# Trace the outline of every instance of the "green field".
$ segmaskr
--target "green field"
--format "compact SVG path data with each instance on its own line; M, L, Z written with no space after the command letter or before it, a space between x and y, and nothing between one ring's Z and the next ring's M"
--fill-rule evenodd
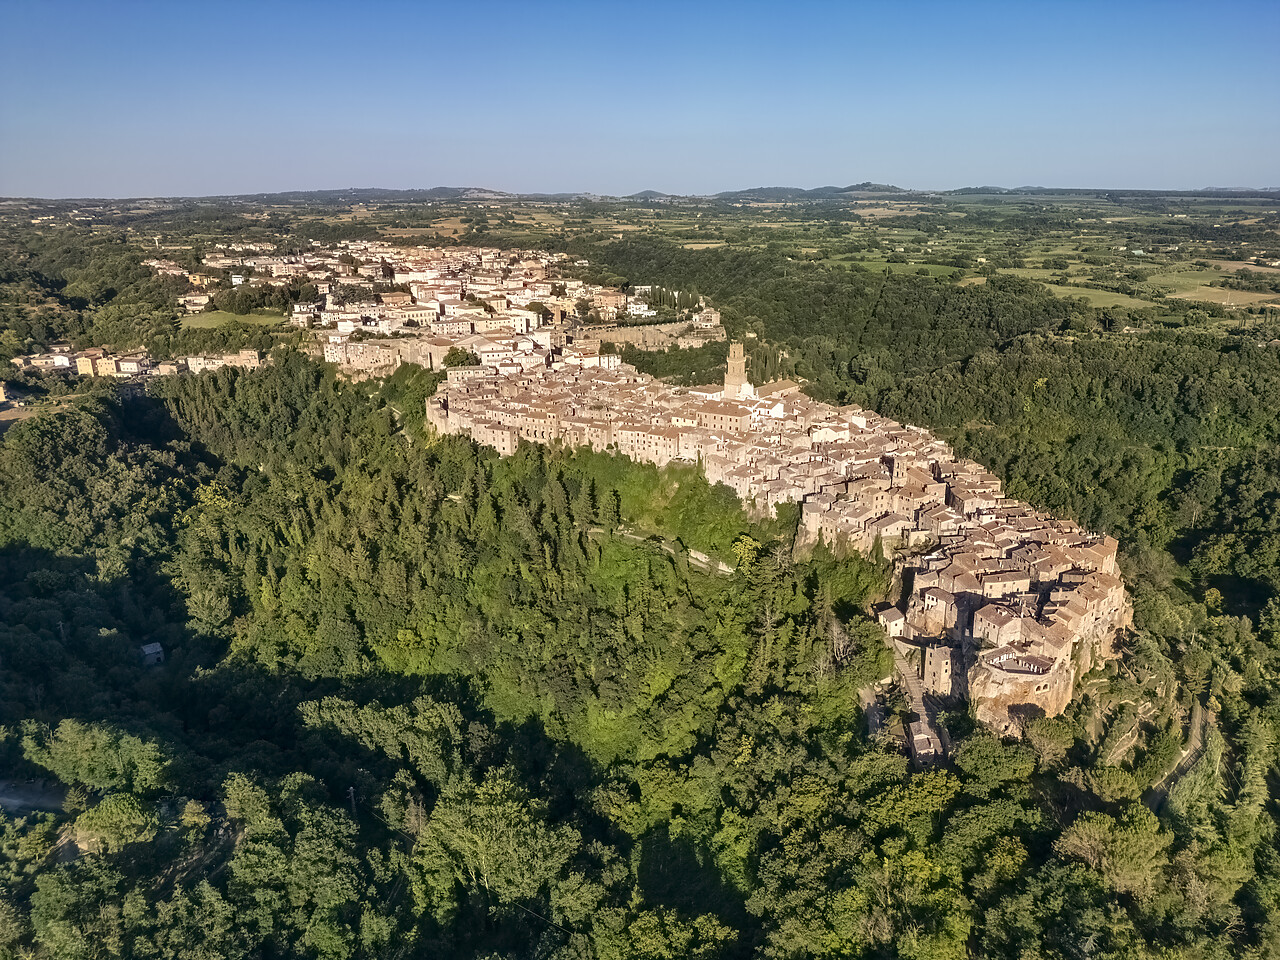
M1048 283L1044 284L1058 297L1070 297L1086 299L1093 307L1108 307L1117 306L1134 309L1139 309L1151 306L1149 302L1111 291L1089 288Z
M1047 282L1064 271L1061 271L1043 268L1004 268L999 272L1048 283Z
M891 263L881 260L868 260L851 261L866 269L881 272L887 269L895 273L918 274L922 268L928 271L930 276L950 276L957 273L958 269L954 266L929 263ZM842 262L836 260L825 262Z
M1173 269L1153 274L1150 282L1168 290L1169 296L1189 296L1202 288L1207 288L1209 283L1224 276L1222 271L1192 267L1184 269Z
M240 322L265 326L270 326L283 323L285 319L280 313L261 311L246 315L239 315L224 311L212 311L188 316L182 320L181 325L185 328L193 329L218 327L233 322Z
M1083 287L1070 286L1059 284L1043 283L1057 297L1086 299L1093 307L1107 307L1116 306L1139 309L1152 306L1152 304L1120 293ZM960 281L960 285L967 286L985 283L987 278L983 276L970 276ZM1002 270L1001 273L1018 274L1026 274L1025 270Z

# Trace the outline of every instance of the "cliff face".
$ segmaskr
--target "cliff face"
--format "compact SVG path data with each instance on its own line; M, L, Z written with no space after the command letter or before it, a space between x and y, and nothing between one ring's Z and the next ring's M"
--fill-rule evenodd
M977 719L1000 733L1011 733L1039 715L1054 716L1062 713L1071 700L1076 678L1075 673L1065 661L1056 662L1047 674L1018 674L980 661L969 672L968 679L970 695Z
M1126 601L1125 614L1118 626L1100 622L1077 639L1070 657L1057 660L1046 674L1034 674L1008 670L979 658L968 672L968 689L977 719L1000 733L1020 733L1023 727L1038 716L1059 716L1070 703L1079 680L1096 665L1115 657L1115 640L1119 630L1129 625L1132 609Z

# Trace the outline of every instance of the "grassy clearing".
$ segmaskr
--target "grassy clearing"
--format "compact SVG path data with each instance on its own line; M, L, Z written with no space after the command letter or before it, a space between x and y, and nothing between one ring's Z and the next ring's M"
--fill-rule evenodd
M1242 269L1247 269L1254 272L1263 273L1280 273L1280 268L1273 267L1255 264L1247 261L1235 260L1214 260L1209 262L1221 267L1224 272L1230 272Z
M213 311L204 313L191 315L182 320L182 327L187 328L213 328L234 322L240 322L268 326L283 323L285 319L282 315L272 312L258 312L247 315L239 315L224 311Z
M1009 274L1028 279L1033 279L1039 281L1046 282L1056 275L1060 274L1063 271L1043 268L1004 268L999 271L1003 274Z
M1045 285L1058 297L1086 299L1092 305L1098 307L1118 306L1127 308L1138 309L1153 306L1150 302L1141 300L1115 292L1083 287L1068 286L1050 283Z
M1195 268L1188 269L1164 271L1152 275L1150 282L1169 289L1170 293L1176 295L1183 295L1207 286L1209 282L1221 278L1222 273L1218 271Z
M854 260L853 262L866 269L881 272L888 269L895 273L917 274L922 268L927 270L930 276L950 276L957 272L957 268L953 266L927 263L890 263L878 260ZM827 262L842 262L837 260Z
M1200 287L1186 293L1173 294L1178 298L1193 300L1233 307L1250 306L1263 303L1280 303L1280 295L1271 293L1236 290L1218 287Z
M433 223L429 229L438 236L445 237L453 235L455 232L460 234L466 231L468 225L462 223L460 217L451 217Z

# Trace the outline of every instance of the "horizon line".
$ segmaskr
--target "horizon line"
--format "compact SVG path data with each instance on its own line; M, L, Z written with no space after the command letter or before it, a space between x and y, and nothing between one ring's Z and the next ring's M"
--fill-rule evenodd
M1037 191L1048 193L1063 192L1138 192L1159 194L1188 193L1280 193L1280 186L1215 186L1181 187L1022 185L1008 187L988 183L946 188L934 187L903 187L896 184L864 182L842 186L828 183L812 187L773 184L706 192L676 193L653 188L646 188L628 193L611 193L588 190L542 190L514 191L488 187L435 185L428 187L345 186L339 187L303 188L196 194L74 195L49 196L11 195L0 196L0 203L26 202L202 200L276 196L288 194L310 194L381 191L403 193L423 193L442 190L497 194L515 199L530 197L594 197L623 200L636 198L645 193L680 199L714 199L722 196L772 190L789 190L809 193L826 190L873 193L898 193L924 195L986 190L1006 192ZM864 184L887 188L858 190Z

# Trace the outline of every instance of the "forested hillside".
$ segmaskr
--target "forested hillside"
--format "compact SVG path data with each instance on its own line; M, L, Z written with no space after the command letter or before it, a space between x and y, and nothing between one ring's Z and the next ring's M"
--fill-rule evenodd
M33 230L8 228L0 237L0 318L4 326L0 349L5 358L62 339L80 339L131 346L174 328L177 312L174 306L175 294L186 287L185 281L161 278L141 263L143 259L122 231L87 240L79 231L43 236Z
M280 353L271 369L166 379L158 401L80 401L12 427L0 444L0 539L4 758L19 791L28 775L66 788L62 807L5 819L0 936L8 954L56 957L482 956L715 957L1050 955L1138 956L1165 949L1214 956L1265 955L1276 937L1274 810L1267 778L1275 759L1275 627L1200 616L1197 655L1174 669L1151 642L1139 641L1123 674L1091 677L1085 702L1068 718L1034 723L1028 744L1003 744L952 717L959 748L953 768L914 775L890 742L867 739L856 691L888 672L887 652L864 609L885 592L887 570L866 559L790 559L788 525L751 526L732 500L689 474L642 471L616 460L527 447L503 461L457 438L429 438L402 421L380 393L347 385L294 354ZM1206 727L1204 755L1154 816L1138 798L1177 759L1177 711L1203 691L1227 734ZM1136 703L1151 700L1159 736L1133 753L1115 749ZM733 576L705 574L689 559L689 546L731 559ZM161 642L167 662L144 668L138 647Z
M145 265L134 236L123 230L105 230L92 235L78 230L47 233L11 222L0 224L0 363L22 353L38 352L61 340L82 346L107 345L119 351L145 346L154 357L161 358L204 351L226 351L245 347L269 351L279 341L261 327L238 322L211 329L183 327L175 297L191 288L185 277L160 275ZM298 282L291 287L216 291L216 301L242 315L254 309L271 308L281 320L290 303L316 293ZM198 253L184 255L194 269L199 263ZM3 369L3 379L17 378L14 370ZM42 388L38 381L25 381L26 387Z

